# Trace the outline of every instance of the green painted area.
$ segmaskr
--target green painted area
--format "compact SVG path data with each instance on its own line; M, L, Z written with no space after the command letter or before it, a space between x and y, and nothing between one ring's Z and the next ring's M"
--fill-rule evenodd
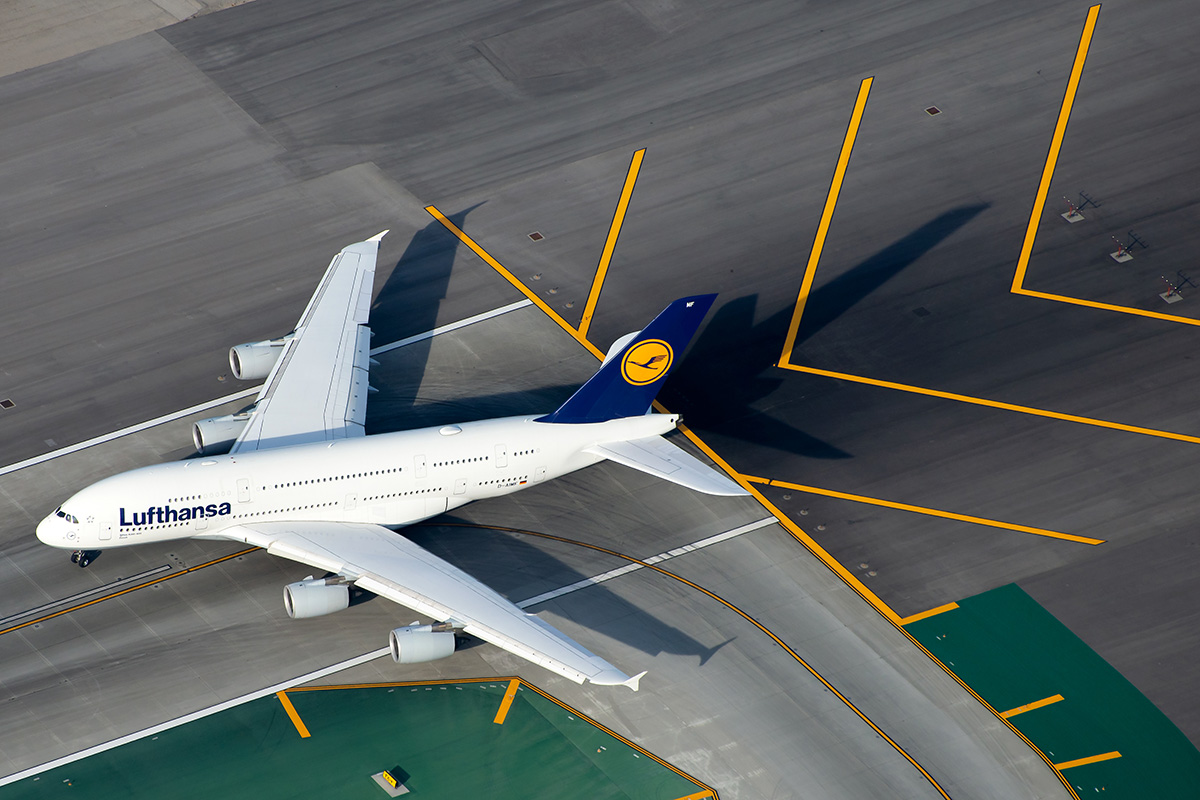
M958 602L960 608L906 625L908 631L1000 713L1055 695L1062 695L1065 700L1011 717L1009 721L1056 764L1116 751L1122 757L1062 770L1081 797L1103 797L1112 800L1194 798L1200 795L1200 753L1166 716L1119 673L1014 583Z
M5 800L46 798L211 800L218 797L290 798L331 797L348 800L386 800L387 795L369 776L397 766L407 773L408 798L559 798L567 796L624 800L673 800L702 790L702 786L667 768L529 688L522 685L502 725L492 722L509 684L493 682L289 692L288 696L312 736L303 739L275 696L263 698L10 785L2 790Z

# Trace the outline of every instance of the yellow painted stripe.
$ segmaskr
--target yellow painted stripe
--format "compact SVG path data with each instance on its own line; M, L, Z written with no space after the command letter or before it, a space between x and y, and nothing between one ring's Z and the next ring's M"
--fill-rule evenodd
M627 174L593 281L578 330L580 335L586 336L602 289L605 278L628 207L645 152L644 148L634 153Z
M1044 208L1049 188L1066 130L1100 9L1100 4L1090 7L1078 46L1070 76L1033 206L1012 284L1012 291L1018 291L1022 286L1033 247L1038 225Z
M838 372L797 365L785 365L781 363L780 367L799 372L928 396L937 397L956 401L1093 426L1191 443L1200 443L1200 437L1102 420L980 398Z
M705 790L682 797L676 799L679 800L702 800L705 798L715 797L715 793L711 790Z
M449 220L435 207L431 205L424 209L429 213L469 248L520 291L554 321L598 358L603 358L603 353L551 308L535 293L531 291L509 271L466 234Z
M1092 538L1000 521L897 502L771 479L749 476L743 476L749 481L809 493L912 512L920 514L1020 532L1046 537L1092 545L1104 544L1105 540Z
M802 316L810 291L848 165L855 140L866 105L873 79L869 76L861 82L855 104L838 159L827 197L818 226L814 242L803 278L780 360L781 364L789 363Z
M94 605L172 579L251 553L260 548L251 547L209 561L196 566L173 573L97 598L29 620L25 622L0 630L0 635L8 633Z
M904 625L938 615L959 608L958 603L953 602L937 607L906 617L901 620L901 624Z
M755 487L750 478L739 473L684 424L680 422L677 427L681 432L738 483L779 520L779 524L821 561L845 583L891 622L900 625L902 620L891 607L869 589L785 514L773 504Z
M1064 698L1060 693L1055 695L1039 700L1002 712L1000 716L1006 719L1022 714L1026 712L1047 706L1064 700Z
M1200 320L1175 315L1104 303L1094 301L1021 288L1012 290L1014 294L1045 299L1092 308L1140 316L1144 317L1196 326L1200 326Z
M740 616L770 638L874 731L886 741L927 779L943 798L950 799L937 781L896 742L890 737L791 647L773 632L742 609L715 593L671 571L608 548L551 534L503 526L474 523L438 523L436 527L463 527L511 532L569 544L608 554L641 566L684 584L704 594Z
M517 693L520 683L519 679L513 678L510 681L505 695L493 721L496 724L503 724Z
M1118 750L1106 753L1061 763L1054 765L1055 769L1062 770L1089 764L1120 758L1121 756Z
M276 695L280 701L285 711L293 723L302 738L310 738L311 735L307 728L298 714L286 692L287 691L279 691Z

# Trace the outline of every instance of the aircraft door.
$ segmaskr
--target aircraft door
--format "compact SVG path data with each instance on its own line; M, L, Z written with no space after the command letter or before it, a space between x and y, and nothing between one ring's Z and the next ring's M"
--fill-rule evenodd
M416 455L414 458L414 465L415 477L419 478L423 478L427 477L427 470L426 455Z
M498 468L504 468L508 466L507 455L507 449L505 444L497 444L495 447L495 466Z
M544 466L540 466L534 470L533 479L535 482L543 480L545 477L548 469Z
M459 495L466 493L467 483L467 479L458 479L455 481L454 494Z
M357 503L357 495L354 493L350 493L345 496L345 501L344 506L345 510L352 510L356 509Z
M249 479L243 478L237 480L238 503L249 503L251 500Z

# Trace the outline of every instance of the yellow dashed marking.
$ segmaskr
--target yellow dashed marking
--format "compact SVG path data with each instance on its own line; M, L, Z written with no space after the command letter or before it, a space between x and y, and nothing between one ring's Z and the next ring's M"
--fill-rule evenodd
M1006 719L1022 714L1026 712L1047 706L1064 700L1064 698L1060 693L1055 695L1039 700L1000 713L1000 716Z
M514 678L510 680L507 690L496 714L493 721L496 724L503 724L517 693L520 683L519 679Z
M284 709L296 728L301 738L310 738L311 734L303 722L287 694L286 691L281 691L276 694Z
M1106 753L1061 763L1053 765L1058 770L1063 770L1084 765L1120 758L1121 754L1117 751L1114 751Z

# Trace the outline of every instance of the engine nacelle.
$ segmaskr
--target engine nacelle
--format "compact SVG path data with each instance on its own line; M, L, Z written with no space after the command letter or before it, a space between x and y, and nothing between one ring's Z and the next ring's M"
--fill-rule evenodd
M252 410L244 410L234 414L200 420L193 425L193 439L197 452L203 455L212 455L228 452L245 427L252 415Z
M349 585L341 582L330 582L330 579L309 579L287 585L284 591L284 607L290 618L297 619L310 618L325 615L346 609L349 605L350 598Z
M410 664L432 661L450 656L455 651L455 635L452 629L437 630L431 625L413 625L391 631L389 638L391 654L395 663ZM438 624L437 628L446 627Z
M239 380L253 380L266 378L282 353L284 345L289 336L284 338L236 345L229 350L229 361L233 376Z

